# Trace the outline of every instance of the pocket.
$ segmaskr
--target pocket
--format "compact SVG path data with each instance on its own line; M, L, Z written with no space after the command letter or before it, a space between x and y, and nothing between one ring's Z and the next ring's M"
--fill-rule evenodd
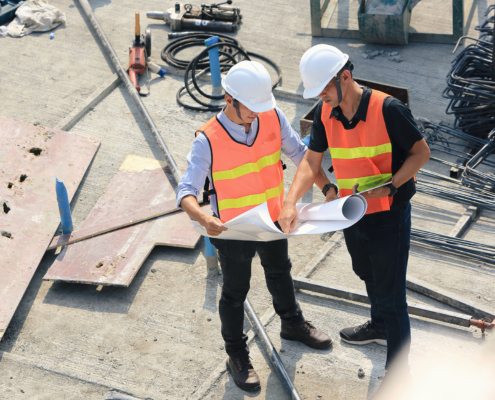
M372 214L373 216L372 224L376 226L376 227L391 228L400 224L401 216L404 211L404 207L399 207L401 208L394 209L387 211L379 212L381 213Z

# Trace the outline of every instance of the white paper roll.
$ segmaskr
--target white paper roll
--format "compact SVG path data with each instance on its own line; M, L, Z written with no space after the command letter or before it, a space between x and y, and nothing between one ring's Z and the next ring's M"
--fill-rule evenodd
M335 221L346 220L353 221L358 220L365 214L367 207L366 200L361 196L357 194L334 200L328 203L301 203L296 205L300 222L309 221Z

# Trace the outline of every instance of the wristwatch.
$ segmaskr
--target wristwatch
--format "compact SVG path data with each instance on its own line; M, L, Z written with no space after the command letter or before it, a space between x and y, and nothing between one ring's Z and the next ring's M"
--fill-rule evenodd
M328 183L323 187L322 192L324 195L325 196L330 188L334 188L336 192L337 196L339 191L337 186L336 185L332 183Z
M388 197L391 197L396 194L397 190L397 188L391 183L387 185L386 185L390 190L390 195L389 193Z

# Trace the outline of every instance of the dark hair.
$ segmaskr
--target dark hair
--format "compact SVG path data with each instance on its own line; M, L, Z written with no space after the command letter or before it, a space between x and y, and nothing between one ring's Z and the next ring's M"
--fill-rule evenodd
M337 75L340 76L340 75L344 70L348 70L351 74L351 78L352 76L352 72L354 68L354 67L351 60L349 58L348 61L346 63L338 73Z

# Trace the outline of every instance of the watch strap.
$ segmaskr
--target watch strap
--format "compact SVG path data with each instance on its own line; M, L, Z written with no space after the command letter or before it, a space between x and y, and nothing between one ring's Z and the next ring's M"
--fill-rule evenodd
M336 185L332 183L328 183L323 187L322 192L324 195L325 196L330 188L334 188L338 196L339 191L337 185Z

